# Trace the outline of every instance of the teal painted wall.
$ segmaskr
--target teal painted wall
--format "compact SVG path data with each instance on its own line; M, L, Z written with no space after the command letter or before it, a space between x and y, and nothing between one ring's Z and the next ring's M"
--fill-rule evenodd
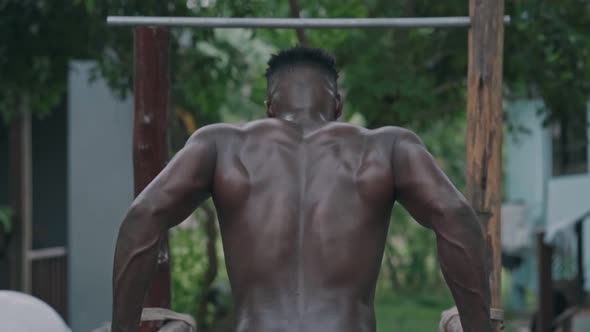
M548 181L548 192L547 223L552 224L567 220L575 219L590 210L590 169L584 174L553 177ZM585 221L584 228L584 241L583 245L585 274L585 288L590 291L590 259L590 217ZM590 158L590 143L588 146L588 155ZM588 119L590 119L590 106L588 109ZM590 139L590 126L587 134Z
M575 218L590 209L590 173L567 176L553 177L551 167L551 135L550 130L542 126L542 118L537 111L544 105L540 102L532 100L509 101L506 106L507 118L513 127L523 126L525 133L517 130L507 133L505 140L505 187L506 201L524 201L530 210L528 220L535 228L556 223L568 219ZM534 269L534 255L522 268L527 271L516 271L515 276L518 282L528 282L532 290L536 287L536 277ZM585 256L585 274L590 276L590 228L590 221L585 226L584 248ZM590 290L590 278L586 278L586 288ZM588 132L590 138L590 126Z
M535 225L543 223L544 203L544 179L548 170L547 165L544 161L544 139L547 130L542 127L542 119L536 116L537 111L542 104L540 102L520 101L507 105L508 122L519 129L507 133L505 140L506 157L505 162L505 185L506 201L522 201L527 205L528 209L529 222Z
M112 269L115 243L120 223L133 198L132 155L132 127L133 105L131 98L121 102L112 94L102 78L89 83L90 71L94 64L87 62L74 62L69 76L68 177L68 204L70 257L69 284L70 323L73 331L90 331L111 320L112 296Z

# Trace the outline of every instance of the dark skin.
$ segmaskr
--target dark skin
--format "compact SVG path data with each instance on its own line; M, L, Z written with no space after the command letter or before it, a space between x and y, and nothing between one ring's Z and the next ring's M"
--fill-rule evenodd
M163 231L180 223L205 199L212 196L218 212L227 267L235 302L236 332L307 331L338 332L374 332L376 328L373 301L392 209L395 201L402 204L419 223L435 232L442 271L455 299L465 331L491 331L489 315L489 288L484 263L485 250L483 232L474 212L461 194L452 184L415 134L402 128L392 127L370 130L336 121L342 112L342 104L334 82L322 71L310 66L300 66L285 73L279 72L269 86L268 119L255 121L241 126L213 125L198 130L161 173L135 200L121 226L115 254L113 331L138 331L143 299L156 265L159 240Z

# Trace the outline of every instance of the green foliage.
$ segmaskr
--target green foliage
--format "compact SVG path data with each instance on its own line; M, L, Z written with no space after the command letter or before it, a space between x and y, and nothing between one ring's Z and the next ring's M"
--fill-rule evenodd
M131 29L110 27L105 24L106 15L289 17L288 1L238 0L210 0L208 7L200 0L153 1L83 0L0 0L0 114L6 122L19 111L28 110L41 115L49 112L65 94L69 60L76 58L94 59L98 63L94 74L104 76L118 95L127 95L133 87L133 37ZM342 70L341 86L345 100L346 118L362 117L369 128L390 125L405 126L417 131L453 182L462 188L464 169L465 96L467 61L467 32L463 29L379 29L375 30L309 30L305 32L311 45L323 47L334 53ZM275 50L297 44L296 34L289 30L225 30L176 28L172 30L171 53L171 74L173 109L193 113L198 127L221 120L239 122L261 117L266 93L263 73L266 59ZM506 1L506 13L512 16L512 24L505 29L505 89L507 98L527 96L539 97L545 100L547 119L554 118L564 113L582 111L590 95L590 2L583 0L542 1L534 0ZM442 283L435 254L435 242L432 233L418 226L402 209L395 209L385 255L383 281L396 290L441 287ZM299 0L304 17L363 17L452 16L469 15L466 1L362 0ZM174 310L196 314L199 300L212 294L204 285L204 274L207 269L205 234L200 228L181 228L172 232ZM203 322L214 320L220 306L211 302L206 317L197 317ZM0 209L0 222L8 230L10 213ZM218 277L218 285L227 284L227 277Z
M10 233L12 230L13 217L13 213L11 209L7 207L3 206L0 206L0 225L3 229L3 233L6 234Z
M363 113L369 127L388 125L399 125L428 130L434 119L445 122L464 113L467 64L468 39L465 29L379 29L375 30L307 30L307 35L312 45L324 47L333 52L343 70L342 85L345 91L347 114ZM533 96L545 100L547 107L543 110L549 119L564 113L583 111L590 95L590 2L583 0L568 0L556 2L522 0L506 2L506 13L512 16L512 24L506 27L505 40L505 78L506 96L510 98ZM328 0L320 1L299 0L305 17L374 17L453 16L468 15L468 4L464 1L448 1ZM292 32L264 32L260 34L274 45L283 47L292 45L294 36ZM273 4L274 13L288 13L288 9Z
M410 292L399 294L393 294L388 291L377 291L375 310L378 332L403 331L421 332L432 331L437 331L442 311L448 309L453 306L453 301L449 292L442 289L426 292Z
M405 291L420 291L426 289L437 289L445 286L441 275L436 252L436 245L434 233L422 227L400 206L396 206L394 209L384 256L381 281L385 283L388 288L396 292ZM426 145L433 155L437 157L439 164L455 184L460 188L464 185L465 157L465 144L464 139L465 123L464 119L457 118L452 121L435 123L422 137Z
M25 107L30 108L40 115L49 112L62 97L66 87L66 79L68 71L68 61L73 57L82 57L90 55L89 49L91 45L86 39L86 30L77 28L85 26L87 17L85 7L78 3L66 0L44 1L20 0L1 0L0 5L0 63L0 115L6 122Z
M451 308L454 304L451 294L446 288L440 287L441 288L417 291L401 292L392 293L389 289L378 289L376 295L375 306L375 310L378 332L403 331L414 331L418 332L427 331L437 331L441 316L442 311ZM507 302L510 298L509 294L510 282L507 281L502 283L506 288L503 292L502 298L506 303L502 306L505 310L505 331L509 332L522 331L524 327L529 325L528 320L520 315L520 319L510 311L510 307ZM503 274L502 279L509 278L510 274Z
M583 0L565 0L556 2L546 1L522 0L507 2L507 11L513 15L513 24L507 29L505 77L509 84L509 96L521 96L526 95L539 96L544 100L546 108L542 110L547 116L548 121L570 112L585 112L590 95L590 2Z
M199 220L173 229L170 234L170 246L172 261L172 287L173 291L172 304L172 309L178 312L189 313L195 317L201 330L205 330L216 321L224 317L231 306L231 297L228 280L224 265L223 252L219 250L216 254L219 262L216 280L213 285L208 285L206 281L207 272L209 268L207 253L207 234L204 229L203 220L208 216L200 209L195 212L195 220ZM206 303L204 312L200 311L202 302ZM220 242L216 246L220 248Z
M407 213L407 212L398 206L394 208L389 234L386 245L383 265L384 273L382 281L386 281L390 290L397 292L422 290L426 288L440 287L442 283L440 277L438 264L436 258L436 247L434 234L418 225Z
M200 297L205 296L206 292L200 285L200 281L207 267L207 263L204 242L204 237L200 229L184 228L176 228L171 231L171 257L173 257L172 265L173 287L174 292L173 297L173 309L179 312L192 313L196 312L197 304Z
M129 92L132 86L133 55L131 29L108 27L104 21L108 14L124 15L235 16L284 17L289 15L288 1L235 0L145 1L87 0L57 1L3 0L0 4L0 38L0 111L5 121L25 106L39 115L50 111L65 92L68 61L73 58L92 58L99 62L98 70L121 95ZM335 53L343 70L342 85L346 95L348 116L358 111L364 115L369 127L396 124L428 129L432 119L446 120L464 113L467 52L467 36L464 29L381 29L377 30L322 30L306 31L312 45L325 47ZM512 16L514 22L506 28L505 76L508 96L535 95L546 101L549 118L561 113L581 110L590 93L590 4L583 0L567 0L556 2L521 0L506 3L506 12ZM228 109L228 96L243 104L256 105L256 115L262 114L263 93L239 94L243 86L249 86L248 91L260 91L260 79L242 74L255 71L261 77L259 65L263 58L248 62L245 56L251 49L242 46L250 41L282 47L291 46L296 43L295 33L288 30L258 30L236 45L212 29L174 29L172 74L174 104L197 115L198 126L220 120L220 109ZM468 15L468 5L463 1L440 2L404 0L393 2L386 0L299 0L303 17L375 17ZM231 112L243 112L232 104ZM253 107L244 114L253 114Z
M418 130L429 126L432 118L447 120L464 112L464 100L463 95L465 71L462 65L465 58L466 48L457 49L452 46L463 34L457 30L431 29L399 30L364 30L349 34L346 41L336 45L335 50L344 69L343 81L349 103L366 117L369 127L388 125L410 126ZM380 1L366 9L368 16L393 16L418 16L425 11L422 7L428 7L430 12L427 16L445 15L421 2L415 5L402 1L393 6ZM356 50L364 50L360 55Z
M6 122L19 112L28 111L41 115L50 111L64 95L67 84L68 64L71 59L95 59L98 63L95 74L104 76L115 91L122 96L130 92L133 86L133 42L132 29L110 27L105 24L106 15L217 16L248 16L260 8L262 2L222 1L210 1L213 5L206 7L200 6L201 1L195 1L196 6L188 9L186 1L130 1L58 0L54 1L0 0L0 39L0 114ZM172 56L172 98L176 107L195 113L199 126L220 121L220 110L225 103L226 97L240 91L243 73L257 66L244 62L248 59L242 55L248 50L222 37L217 39L213 29L174 29L171 44Z

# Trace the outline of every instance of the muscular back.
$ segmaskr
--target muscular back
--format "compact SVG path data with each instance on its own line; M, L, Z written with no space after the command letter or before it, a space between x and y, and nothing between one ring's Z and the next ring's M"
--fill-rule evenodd
M441 170L415 134L401 128L389 127L373 131L346 124L333 122L298 124L285 120L267 119L240 126L216 125L199 130L156 178L135 200L122 224L115 254L113 331L137 331L141 310L141 303L154 268L163 231L181 222L207 197L213 197L219 216L228 272L236 305L236 332L375 332L375 323L373 306L374 291L383 251L393 200L400 202L416 220L436 233L441 268L455 298L465 331L491 331L489 320L489 289L483 261L485 249L482 230L473 211Z
M228 271L236 302L238 331L374 331L373 294L382 256L393 199L393 176L390 159L391 141L387 141L384 134L341 123L332 123L307 133L293 123L268 119L240 127L221 127L222 134L216 135L217 155L212 193L219 215Z

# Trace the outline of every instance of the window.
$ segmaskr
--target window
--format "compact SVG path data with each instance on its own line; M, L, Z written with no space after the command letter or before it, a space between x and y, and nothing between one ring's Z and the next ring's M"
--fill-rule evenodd
M553 176L588 173L588 136L587 113L586 111L571 113L565 113L552 123Z

